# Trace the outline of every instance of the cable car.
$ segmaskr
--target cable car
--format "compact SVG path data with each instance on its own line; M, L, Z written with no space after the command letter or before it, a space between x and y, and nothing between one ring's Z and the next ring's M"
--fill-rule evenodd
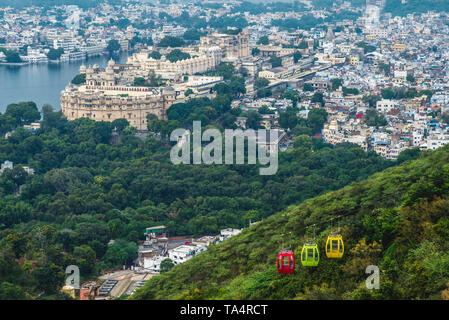
M301 254L301 262L303 266L310 267L314 267L318 266L319 260L319 252L317 244L314 242L306 242L303 247Z
M290 274L294 273L295 267L295 263L293 251L289 250L281 250L279 253L277 261L277 269L279 274Z
M336 233L332 233L328 236L326 244L326 256L329 258L341 258L343 257L344 249L344 243L341 234Z

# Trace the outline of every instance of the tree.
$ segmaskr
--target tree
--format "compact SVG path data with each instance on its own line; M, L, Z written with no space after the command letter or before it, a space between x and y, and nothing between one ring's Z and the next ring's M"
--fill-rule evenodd
M61 286L65 277L65 274L61 267L58 266L53 263L52 263L39 267L33 271L33 275L37 282L37 287L42 290L47 294L55 293Z
M109 40L108 43L106 50L111 54L115 52L120 50L121 47L119 42L117 41L119 40L111 39L113 40Z
M90 275L93 271L95 267L96 263L96 254L95 252L90 246L86 245L82 245L74 248L73 255L74 257L80 259L76 262L78 262L81 274L85 276Z
M185 45L185 41L181 38L172 36L165 36L158 44L159 47L181 47Z
M359 94L359 90L356 88L350 88L344 87L342 88L343 94L344 96L351 95L357 95Z
M313 86L309 83L305 83L303 87L303 91L314 91L314 90Z
M200 40L200 37L204 35L204 34L198 31L194 30L188 30L183 34L183 38L186 40L194 41L196 40Z
M413 75L409 74L408 74L406 78L407 81L411 83L414 83L416 79L415 78Z
M184 52L178 49L175 49L170 52L170 53L166 55L166 58L171 62L177 62L175 61L190 59L190 54Z
M42 117L35 103L31 101L27 102L22 102L9 104L6 109L5 115L8 115L15 119L17 125L29 124L30 123L38 120Z
M19 286L9 282L1 282L0 285L0 300L25 300L28 298L23 289Z
M366 125L371 126L380 127L378 126L383 126L387 125L387 121L384 116L384 115L378 113L377 110L374 109L370 109L366 111L365 120Z
M323 109L313 109L309 111L307 120L308 124L309 127L312 128L313 133L315 133L320 132L323 127L323 126L327 119L327 112Z
M381 94L383 99L393 99L395 97L395 93L392 88L385 88L381 90Z
M274 68L282 66L282 58L278 57L273 55L273 56L270 57L270 62L273 68Z
M116 119L113 121L112 122L112 128L114 128L120 133L127 127L130 125L128 121L129 120L127 120L123 118L119 118L121 119Z
M162 56L159 52L160 51L152 51L147 55L150 57L156 60L160 60Z
M254 56L256 56L260 54L260 49L258 48L252 48L251 54Z
M76 85L80 85L85 83L86 81L86 74L79 74L75 76L71 81L72 84Z
M406 161L413 160L417 159L421 154L421 151L418 146L414 148L408 149L403 150L398 156L397 159L398 163L402 163Z
M338 89L338 88L342 86L342 79L337 78L333 78L332 80L331 78L332 90L333 91L334 91Z
M270 83L268 79L264 78L258 78L260 77L256 78L254 84L257 89L265 87Z
M215 71L215 73L219 76L221 76L226 80L230 79L233 75L235 71L235 69L233 65L229 63L227 63L221 62Z
M10 50L8 50L5 52L6 58L6 62L11 63L20 63L24 61L20 58L19 52Z
M390 64L386 64L381 62L378 65L379 72L380 71L384 73L384 74L389 75L390 73L391 66Z
M311 103L320 103L323 107L324 105L324 98L323 93L319 92L315 92L312 97L311 99Z
M285 129L290 129L295 127L298 123L298 118L296 113L297 112L292 109L291 109L284 112L280 112L278 122L279 122L279 126Z
M262 45L267 45L269 44L269 40L267 36L262 36L262 38L261 36L257 42L257 44Z
M186 97L194 93L192 89L190 89L190 88L186 90L184 94Z
M167 259L162 260L160 266L160 272L161 274L169 271L174 267L174 264L171 259L167 258Z
M135 243L129 242L123 239L118 239L112 244L110 244L103 258L104 261L110 266L119 267L124 264L129 264L133 258L137 256L137 246Z
M293 55L294 61L294 63L296 63L302 58L302 54L298 51L295 51Z
M377 101L380 101L381 99L382 98L378 95L364 95L362 99L363 102L368 104L370 108L372 108L376 107L377 103Z
M257 90L257 94L256 92L257 98L261 98L270 97L272 95L272 91L270 89L266 88L262 88L262 89Z
M64 52L64 49L62 47L57 49L51 48L47 54L48 59L51 60L59 60L59 59Z
M281 95L282 100L283 99L288 99L292 101L292 104L294 108L296 108L299 101L301 101L301 98L298 91L294 90L289 90L285 92Z
M259 129L260 127L261 116L257 111L251 110L247 112L247 116L246 125L248 128L255 129Z

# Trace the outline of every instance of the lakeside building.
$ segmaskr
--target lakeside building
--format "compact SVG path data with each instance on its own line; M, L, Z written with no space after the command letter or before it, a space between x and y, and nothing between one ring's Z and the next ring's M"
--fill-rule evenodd
M120 118L124 118L128 120L130 124L140 130L145 130L147 127L147 114L153 114L162 119L166 119L166 111L175 99L175 93L173 89L169 87L163 87L155 88L132 86L120 82L120 75L114 73L113 68L115 64L114 61L110 60L106 69L100 69L98 65L95 65L91 68L80 67L80 72L86 74L86 83L78 86L68 85L61 93L61 108L64 115L70 120L86 117L98 121L113 121Z

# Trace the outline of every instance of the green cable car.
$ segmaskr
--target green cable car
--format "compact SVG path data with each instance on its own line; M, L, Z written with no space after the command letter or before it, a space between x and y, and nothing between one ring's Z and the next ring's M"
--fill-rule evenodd
M312 241L313 242L306 242L303 247L301 253L301 262L303 266L310 267L314 267L318 266L319 260L319 250L317 245L316 242Z

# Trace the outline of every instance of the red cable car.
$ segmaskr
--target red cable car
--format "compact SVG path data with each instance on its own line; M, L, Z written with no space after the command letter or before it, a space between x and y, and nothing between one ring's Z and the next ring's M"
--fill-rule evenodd
M289 250L281 250L279 253L277 261L277 269L279 274L290 274L294 273L295 267L295 263L293 251Z

